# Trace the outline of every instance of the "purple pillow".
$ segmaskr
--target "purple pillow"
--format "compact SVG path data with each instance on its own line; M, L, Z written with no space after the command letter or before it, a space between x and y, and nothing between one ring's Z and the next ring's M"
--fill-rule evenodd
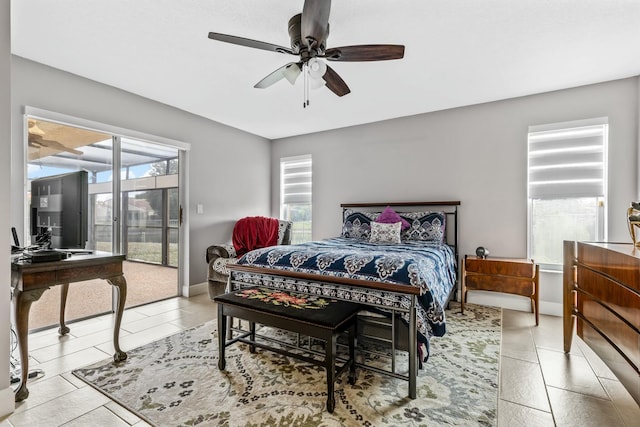
M411 226L409 222L396 213L390 206L387 206L381 213L375 221L379 223L391 223L402 222L401 230L405 230Z

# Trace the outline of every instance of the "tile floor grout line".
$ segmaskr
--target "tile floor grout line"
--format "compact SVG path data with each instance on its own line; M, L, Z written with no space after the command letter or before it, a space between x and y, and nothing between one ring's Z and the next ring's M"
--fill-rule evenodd
M545 393L554 426L557 426L556 416L548 390L547 380L544 371L540 362L539 347L536 342L535 334L533 332L532 327L539 327L539 325L533 326L530 325L527 329L528 330L534 345L534 351L536 356L538 368L540 371L543 380Z

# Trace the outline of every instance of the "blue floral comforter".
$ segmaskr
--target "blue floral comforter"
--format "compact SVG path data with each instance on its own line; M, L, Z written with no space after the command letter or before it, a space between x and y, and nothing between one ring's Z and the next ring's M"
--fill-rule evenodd
M417 327L421 341L427 341L430 336L442 336L445 332L445 303L456 282L456 265L454 252L448 245L433 242L417 241L407 241L400 244L381 244L350 238L337 237L324 240L295 245L270 247L251 251L238 260L239 264L328 276L349 278L418 287L422 290L417 311ZM353 286L324 283L320 286L312 282L282 278L266 278L261 275L243 272L232 272L232 278L243 282L335 297L392 308L409 308L410 297L393 293ZM403 318L408 322L408 313L403 313Z

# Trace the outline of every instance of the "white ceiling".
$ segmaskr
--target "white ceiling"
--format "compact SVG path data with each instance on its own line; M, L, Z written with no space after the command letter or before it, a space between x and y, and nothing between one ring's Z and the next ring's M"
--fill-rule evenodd
M379 62L330 63L352 90L341 99L324 87L311 92L310 107L302 109L303 94L302 77L292 87L285 79L266 89L253 89L253 84L296 57L208 40L209 30L286 46L290 44L287 28L289 18L302 11L303 0L12 0L12 52L17 55L149 98L266 138L274 139L462 106L640 75L640 0L333 0L327 47L360 44L404 44L406 48L403 60Z

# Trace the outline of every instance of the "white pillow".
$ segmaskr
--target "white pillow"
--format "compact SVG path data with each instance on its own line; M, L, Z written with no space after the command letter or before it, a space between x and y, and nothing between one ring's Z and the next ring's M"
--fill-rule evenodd
M372 243L401 243L401 222L393 223L386 223L370 222L371 228L370 237L369 241Z

